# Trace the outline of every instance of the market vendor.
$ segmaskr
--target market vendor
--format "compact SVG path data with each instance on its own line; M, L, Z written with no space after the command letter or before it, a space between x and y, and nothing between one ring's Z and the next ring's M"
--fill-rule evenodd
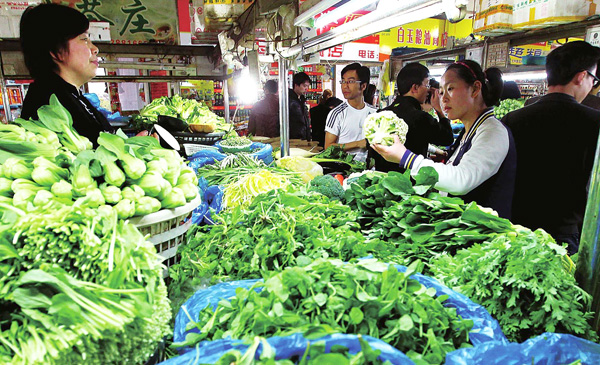
M20 25L20 39L25 63L34 81L30 86L24 101L21 118L38 120L37 112L38 108L49 103L50 95L55 94L60 102L71 114L73 121L73 127L79 134L88 138L95 146L99 133L105 131L112 132L113 129L107 119L81 94L80 87L95 77L98 66L98 49L91 41L88 33L89 21L82 13L66 6L55 4L42 4L26 9L21 18Z
M404 168L411 170L411 175L416 175L421 167L432 166L440 176L435 188L463 198L467 202L475 201L482 206L494 208L502 218L510 218L515 181L516 167L516 152L511 131L494 117L492 106L497 105L502 91L503 83L500 70L493 68L483 71L478 63L468 60L450 64L441 80L439 93L443 111L450 120L460 119L466 127L449 151L449 160L445 163L436 163L410 151L399 141L398 136L394 136L396 142L391 146L373 145L374 149L388 161L398 163Z

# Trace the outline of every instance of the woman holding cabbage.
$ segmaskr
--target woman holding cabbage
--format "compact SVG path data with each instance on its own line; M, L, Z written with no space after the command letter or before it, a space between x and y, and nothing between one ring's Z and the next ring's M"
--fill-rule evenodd
M24 100L21 118L38 120L37 111L42 105L49 105L50 95L55 94L60 102L71 114L73 121L73 128L81 135L87 137L97 148L97 139L101 131L114 131L107 119L80 93L80 87L95 77L98 66L98 49L91 41L88 33L89 21L82 13L66 6L54 4L41 4L34 7L29 7L21 17L20 28L20 38L25 64L35 81L31 85Z
M437 171L439 178L436 188L449 194L462 197L466 202L476 201L479 205L494 208L502 218L510 218L511 207L514 189L516 166L516 153L511 131L494 117L492 107L498 103L503 84L500 70L493 68L483 71L478 63L466 60L449 65L442 77L439 91L442 108L447 117L452 120L460 119L466 127L449 151L449 157L446 163L436 163L410 151L401 143L398 136L394 135L394 143L390 146L374 143L373 148L388 161L398 163L403 167L411 170L411 175L416 175L421 167L430 166Z

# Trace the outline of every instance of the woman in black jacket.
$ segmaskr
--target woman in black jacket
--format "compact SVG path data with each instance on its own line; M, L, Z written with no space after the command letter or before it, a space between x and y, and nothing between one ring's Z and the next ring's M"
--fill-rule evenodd
M34 7L29 7L22 16L20 24L21 42L25 63L35 81L31 84L24 101L21 117L25 119L38 119L37 112L40 106L49 104L50 95L55 94L60 102L72 116L74 129L81 135L87 137L96 147L99 134L104 131L111 132L113 129L106 118L81 94L80 87L95 77L98 66L98 49L91 41L88 34L89 20L77 10L57 4L41 4Z

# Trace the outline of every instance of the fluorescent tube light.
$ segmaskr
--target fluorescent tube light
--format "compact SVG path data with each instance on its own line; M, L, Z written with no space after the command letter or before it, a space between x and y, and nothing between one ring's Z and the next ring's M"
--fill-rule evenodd
M531 72L515 72L503 74L502 78L505 81L528 80L543 80L547 78L546 71L533 71Z

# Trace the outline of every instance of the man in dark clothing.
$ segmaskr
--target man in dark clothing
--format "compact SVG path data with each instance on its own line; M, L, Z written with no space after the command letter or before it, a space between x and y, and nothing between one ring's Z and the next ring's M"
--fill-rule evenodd
M277 137L280 135L279 122L279 111L278 86L276 81L272 80L268 80L265 84L264 88L265 98L255 104L252 109L250 115L248 127L251 134L256 136Z
M428 94L432 92L429 88L429 70L424 66L418 63L409 63L399 73L397 77L398 96L391 105L384 109L393 111L398 117L404 120L409 127L405 144L406 148L418 155L427 156L429 143L446 146L451 145L454 140L450 120L445 117L440 106L439 96L433 91L431 102L439 118L439 122L427 112L422 111L421 105L426 101ZM392 171L405 171L398 164L387 161L371 148L369 148L369 159L374 158L376 170L385 172Z
M305 94L310 86L310 78L305 72L299 72L294 75L293 80L293 89L289 89L289 139L301 139L311 141L311 135L309 113L306 104Z
M325 126L327 117L330 111L337 106L343 103L343 101L335 97L331 96L323 101L315 107L311 108L310 112L310 116L312 129L312 138L319 142L319 146L323 147L325 138Z
M580 229L585 211L587 196L587 187L590 179L600 128L600 112L580 104L595 84L600 83L595 76L598 61L600 57L600 49L582 41L568 43L552 51L547 57L546 70L548 77L548 93L533 104L507 114L503 120L512 130L517 150L517 171L512 216L512 221L532 229L542 228L553 236L558 243L568 243L569 254L577 253L579 245ZM546 157L543 153L550 145L560 146L558 152Z

